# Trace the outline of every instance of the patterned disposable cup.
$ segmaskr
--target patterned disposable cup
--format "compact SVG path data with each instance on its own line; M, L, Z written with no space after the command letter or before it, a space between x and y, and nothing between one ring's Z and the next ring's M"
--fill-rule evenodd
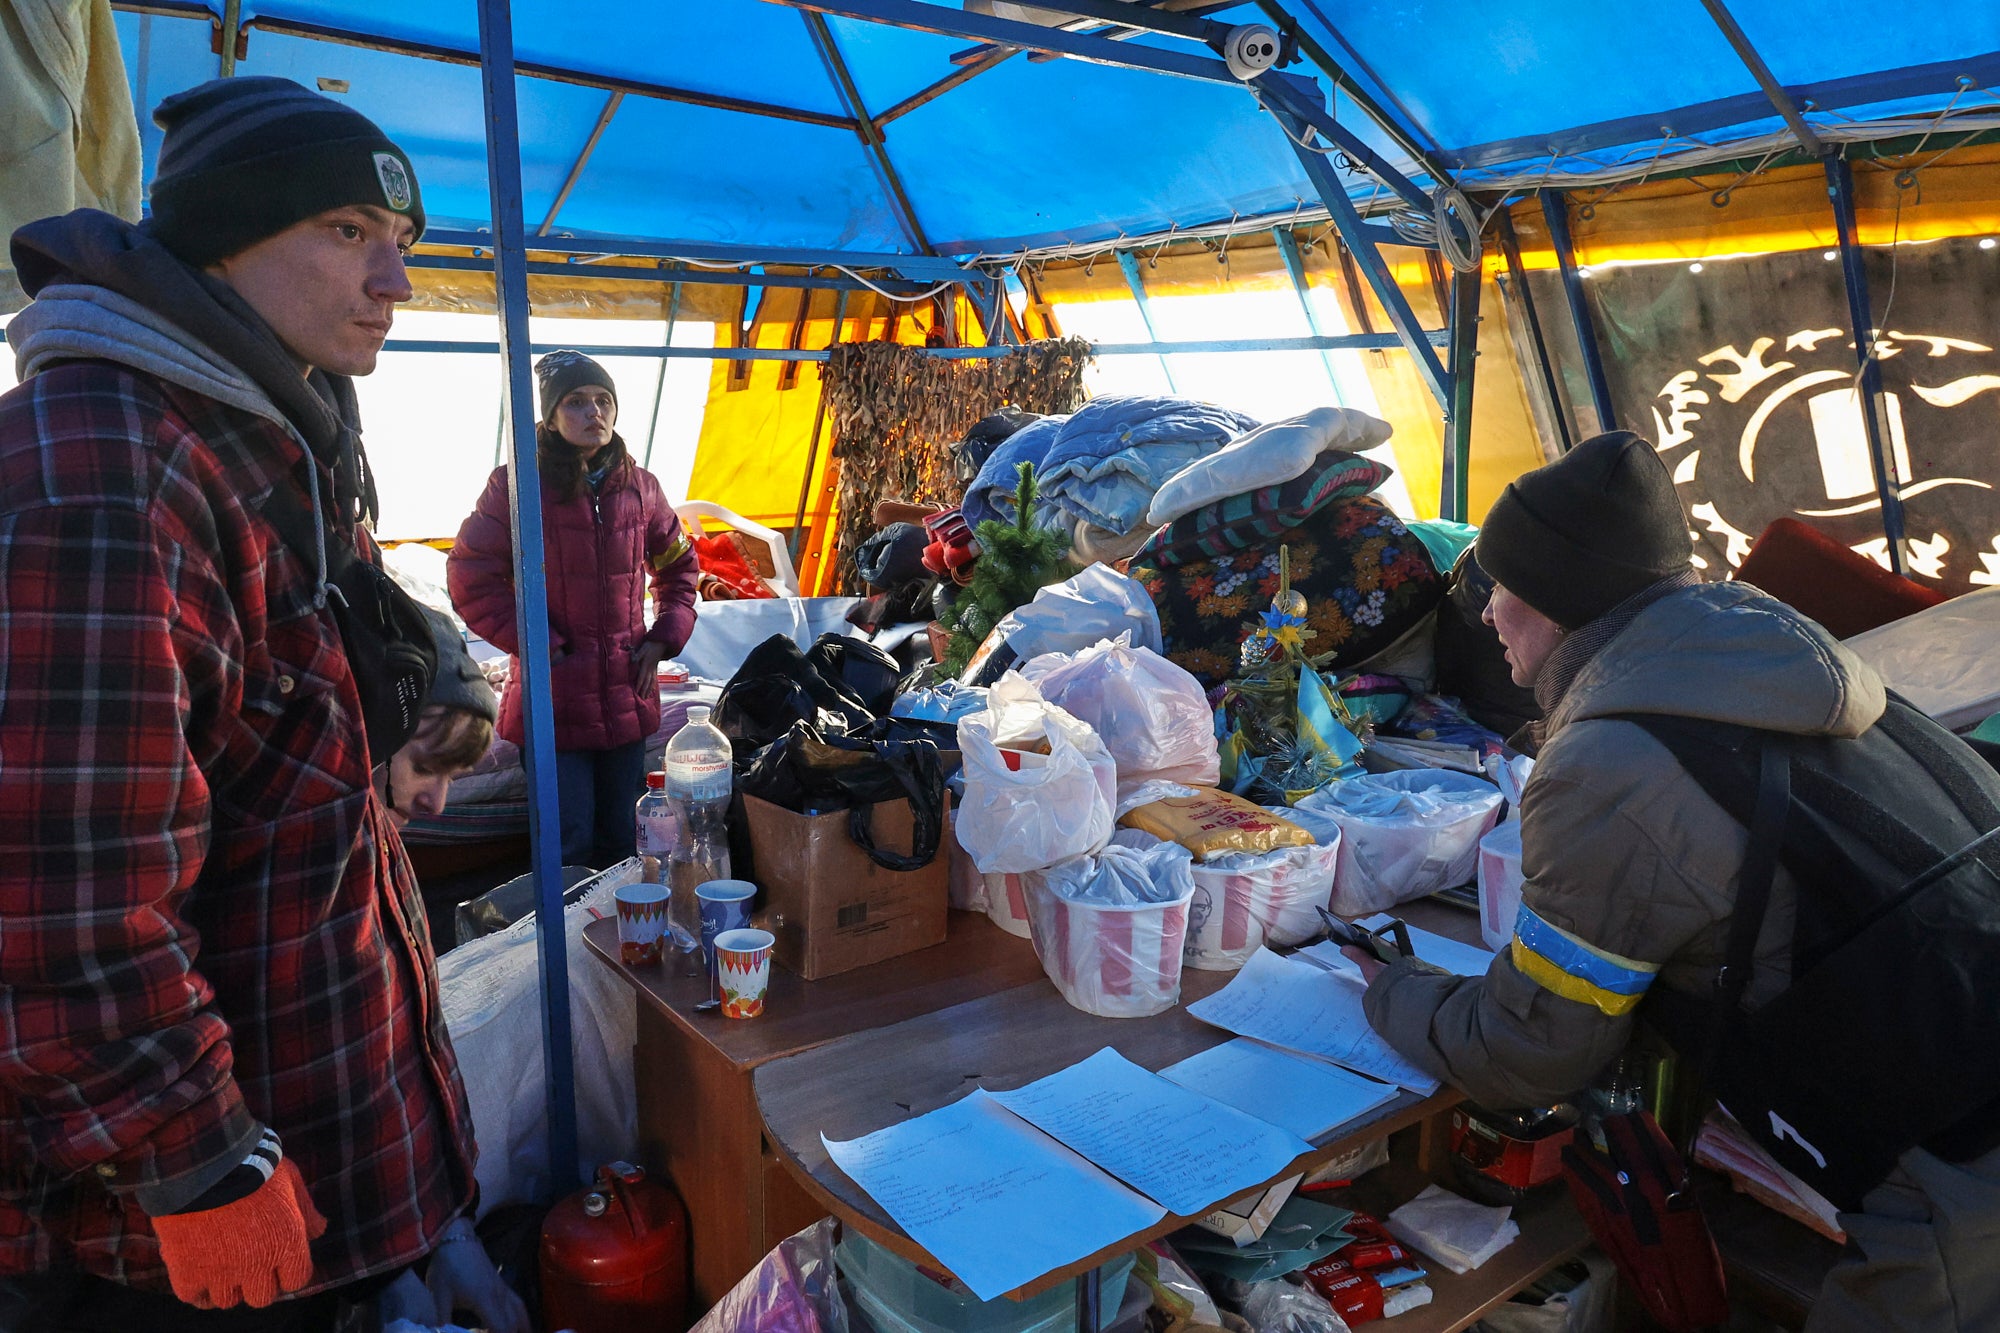
M734 879L706 881L697 887L696 894L700 906L702 946L712 990L717 986L717 968L714 941L722 932L750 927L751 920L751 902L757 890L753 882Z
M773 937L771 933L758 929L738 929L722 932L715 939L722 1013L730 1018L753 1018L763 1013L769 983Z
M655 964L661 960L669 894L665 886L654 883L641 883L619 887L614 894L618 923L621 960L627 966Z

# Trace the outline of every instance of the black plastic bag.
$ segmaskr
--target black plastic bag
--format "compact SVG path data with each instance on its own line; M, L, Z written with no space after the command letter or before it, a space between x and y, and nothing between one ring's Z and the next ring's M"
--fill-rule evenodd
M760 750L741 774L737 787L743 793L804 814L848 809L850 838L878 864L892 871L912 871L928 865L938 853L946 807L945 778L937 746L928 736L904 734L881 740L860 736L825 736L809 722L799 721L783 737ZM870 826L872 806L880 802L908 798L913 812L912 850L907 856L875 847Z
M876 714L867 701L839 682L841 663L824 654L833 664L832 674L808 658L788 635L776 634L753 649L725 687L715 709L713 722L730 738L739 760L786 735L795 722L806 721L825 733L841 734L872 721Z
M836 633L822 635L805 654L805 659L830 683L859 699L873 717L888 716L903 669L889 653L861 639Z

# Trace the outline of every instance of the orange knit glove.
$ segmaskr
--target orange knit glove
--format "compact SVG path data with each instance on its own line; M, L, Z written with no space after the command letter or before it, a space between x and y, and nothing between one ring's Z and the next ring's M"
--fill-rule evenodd
M310 1201L296 1164L285 1158L254 1193L221 1207L151 1219L175 1295L189 1306L220 1309L242 1304L262 1308L308 1284L314 1270L308 1243L324 1233L328 1224Z

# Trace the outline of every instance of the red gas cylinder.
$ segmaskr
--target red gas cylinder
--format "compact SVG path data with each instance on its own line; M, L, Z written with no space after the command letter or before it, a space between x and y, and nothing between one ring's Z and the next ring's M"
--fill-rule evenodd
M647 1179L644 1170L624 1161L599 1167L595 1186L558 1201L544 1221L539 1253L544 1326L551 1333L624 1333L640 1326L652 1333L682 1333L687 1324L688 1217L680 1198L669 1186Z

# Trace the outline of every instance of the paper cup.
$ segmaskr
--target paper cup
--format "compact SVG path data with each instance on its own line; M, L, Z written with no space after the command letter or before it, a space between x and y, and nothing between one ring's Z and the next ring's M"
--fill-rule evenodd
M714 942L718 965L719 992L724 1016L732 1018L753 1018L763 1012L769 984L773 935L761 929L735 929L719 933Z
M621 886L614 891L622 963L628 966L655 964L661 960L670 891L664 886L654 882Z
M712 989L717 985L717 968L714 942L721 933L750 927L751 903L757 890L755 884L745 880L725 879L705 882L696 887L696 895L700 906L702 950Z

